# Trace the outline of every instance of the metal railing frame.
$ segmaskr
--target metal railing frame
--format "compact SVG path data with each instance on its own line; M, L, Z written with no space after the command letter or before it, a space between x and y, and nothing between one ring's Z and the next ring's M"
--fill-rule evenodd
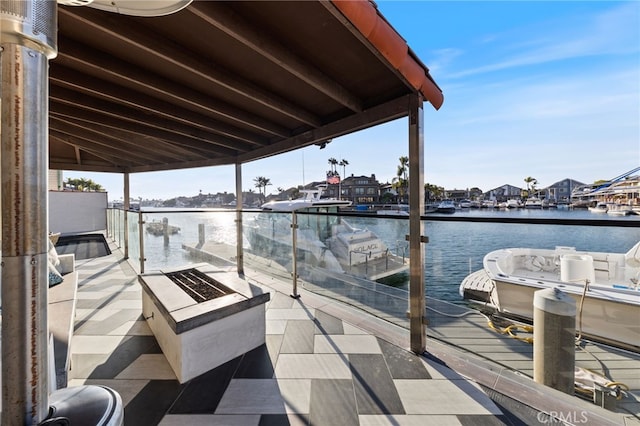
M446 216L426 214L420 217L422 222L455 222L478 223L492 223L534 225L590 226L603 227L621 227L636 228L640 227L640 222L633 220L611 219L569 219L547 218L505 217ZM291 278L292 290L291 297L298 298L298 269L297 246L298 215L321 215L343 217L352 217L391 220L407 220L407 217L395 217L387 215L380 217L365 213L351 212L330 213L326 212L309 213L305 212L298 212L291 214L292 221L291 225L292 233L292 269ZM140 273L144 273L144 223L143 214L180 213L209 212L213 214L226 212L221 212L206 210L196 210L144 211L138 212L138 229L140 245ZM236 220L237 241L242 241L242 233L241 220ZM261 212L258 210L228 210L229 213L243 214ZM117 214L113 214L114 220L107 225L118 228L120 221L117 220ZM242 271L244 267L241 256L238 260L238 271ZM107 235L113 235L112 230L107 230ZM423 259L421 267L424 271L425 266ZM128 244L128 238L124 237L124 243ZM237 247L239 252L243 251L243 247ZM411 314L409 313L409 321L411 321ZM125 234L130 231L126 228Z

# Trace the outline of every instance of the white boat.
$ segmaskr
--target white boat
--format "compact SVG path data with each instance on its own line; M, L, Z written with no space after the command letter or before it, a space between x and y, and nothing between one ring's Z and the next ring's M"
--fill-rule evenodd
M436 213L455 213L456 209L455 204L450 200L443 200L443 201L439 203L436 209Z
M463 209L466 209L471 208L472 204L470 200L466 199L463 199L458 202L459 207Z
M608 215L617 216L625 216L629 215L634 214L634 213L631 206L622 204L612 203L608 205L608 208L606 212Z
M537 197L529 197L525 202L525 203L524 207L528 209L542 209L543 205L543 203L541 199Z
M262 211L248 227L247 234L251 252L259 256L270 259L286 267L291 268L293 243L292 218L295 211L297 224L295 241L297 250L298 272L303 279L305 273L317 273L318 269L348 274L374 281L398 274L408 272L408 253L404 252L405 248L390 248L372 231L351 226L345 219L337 215L339 208L349 206L351 201L321 198L322 188L316 190L304 190L302 198L285 201L273 201L262 205Z
M589 211L593 213L607 213L609 206L609 204L605 202L598 202L595 206L591 207L588 208Z
M466 299L492 308L506 316L532 321L534 292L545 288L558 288L576 300L576 329L583 336L640 352L640 241L626 253L584 252L571 247L557 247L553 249L511 248L489 252L483 259L484 268L467 276L460 285L460 294Z
M522 204L520 200L518 199L508 199L506 202L506 208L521 208L522 206Z

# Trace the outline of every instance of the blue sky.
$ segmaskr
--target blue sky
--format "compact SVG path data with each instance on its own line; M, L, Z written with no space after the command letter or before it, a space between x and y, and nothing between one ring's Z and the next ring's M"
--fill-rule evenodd
M586 183L615 177L640 165L640 2L594 1L470 1L410 1L382 0L376 2L382 13L406 40L411 48L428 68L444 93L445 101L439 112L425 103L425 182L451 189L478 187L484 191L506 184L525 187L524 179L529 176L536 178L540 188L570 177ZM337 139L322 150L312 147L243 165L243 190L255 189L253 179L264 175L272 181L267 192L322 179L329 167L328 158L347 159L346 175L375 175L382 183L395 178L399 157L408 155L406 118ZM231 165L166 172L130 174L131 196L135 198L168 198L199 193L235 192L234 169ZM123 177L117 174L65 172L64 177L90 177L108 190L110 199L122 198Z

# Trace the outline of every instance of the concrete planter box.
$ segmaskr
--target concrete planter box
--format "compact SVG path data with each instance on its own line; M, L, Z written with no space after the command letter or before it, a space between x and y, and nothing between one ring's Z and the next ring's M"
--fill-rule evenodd
M225 363L265 343L265 304L271 296L241 277L235 272L224 271L207 264L199 264L169 271L160 271L142 274L139 278L143 291L142 299L143 307L143 314L179 381L183 383ZM194 269L226 288L225 293L210 300L198 302L170 278L173 273Z

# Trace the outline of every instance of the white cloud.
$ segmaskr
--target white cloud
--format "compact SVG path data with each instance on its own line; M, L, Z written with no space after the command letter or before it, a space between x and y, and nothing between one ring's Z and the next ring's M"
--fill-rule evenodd
M640 52L640 2L629 2L596 15L574 17L567 22L566 18L539 23L535 27L519 28L501 35L491 35L494 45L498 40L509 43L502 48L502 57L485 64L457 71L447 74L447 79L456 79L519 67L593 56L629 55ZM489 56L484 54L485 60Z

